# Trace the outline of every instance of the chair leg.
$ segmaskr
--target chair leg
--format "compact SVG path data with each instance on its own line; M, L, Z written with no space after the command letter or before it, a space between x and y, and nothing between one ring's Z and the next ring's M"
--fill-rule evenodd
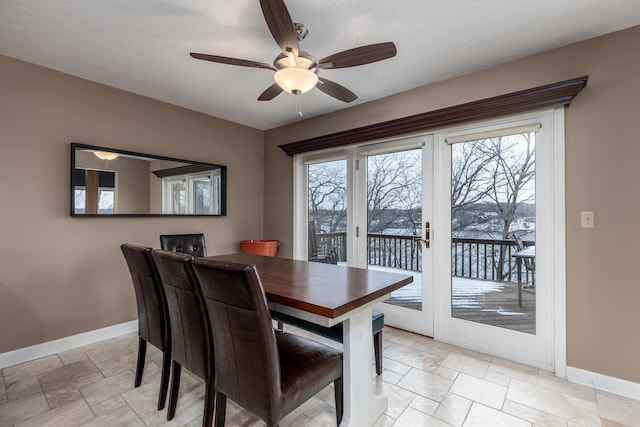
M174 360L173 359L171 366L171 389L169 399L169 404L167 414L167 420L171 420L174 418L175 414L178 396L180 380L181 372L181 365Z
M376 371L377 375L381 375L383 370L382 365L382 331L381 331L373 335L374 343L374 349L375 363Z
M339 426L342 420L343 416L343 376L334 381L334 395L335 399L336 413L337 425Z
M212 378L208 383L205 384L206 391L205 392L204 402L204 406L203 427L211 427L212 425L215 409L215 391L214 382Z
M159 395L158 404L158 410L164 409L167 395L169 382L171 363L171 356L169 351L165 351L163 354L163 360L161 378Z
M146 354L146 341L141 337L139 337L139 342L137 362L136 369L134 385L135 387L139 387L141 384L142 377L144 369L145 360Z
M225 423L226 411L226 396L219 392L215 392L215 422L214 427L224 427Z
M535 274L535 270L536 269L532 270L532 285L535 286L535 278L536 272Z

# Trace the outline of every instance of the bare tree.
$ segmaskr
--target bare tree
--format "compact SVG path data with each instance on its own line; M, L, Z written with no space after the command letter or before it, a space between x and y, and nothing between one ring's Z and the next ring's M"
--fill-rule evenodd
M400 220L397 213L402 212L411 215L412 211L415 217L415 209L421 207L422 173L420 152L412 151L377 155L368 157L368 190L367 194L368 212L368 230L373 233L382 232L397 225ZM416 219L409 217L415 229ZM420 225L420 219L416 223Z
M502 240L509 240L514 223L534 198L535 168L535 133L517 134L466 142L453 147L452 166L452 231L461 232L477 229L489 232L498 232ZM493 261L498 280L502 280L508 270L509 264L505 245Z
M534 197L533 185L535 176L535 151L534 132L510 136L504 136L462 143L453 148L452 171L452 212L454 220L454 231L467 229L473 225L490 224L496 221L496 214L500 222L499 229L493 230L500 232L503 239L508 238L513 223L518 216L520 207L533 201ZM493 203L495 212L487 212L486 205L489 201Z
M535 152L534 133L526 133L515 136L492 138L489 144L489 152L493 159L491 166L493 183L488 196L494 202L502 222L502 239L508 239L512 224L516 218L518 208L522 205L534 201L535 194L532 187L535 176Z
M519 206L534 199L534 191L526 191L535 178L535 133L527 133L514 136L491 138L489 147L494 156L493 167L493 181L492 190L489 195L495 204L496 209L502 222L502 240L508 239L511 232L512 224L516 218L516 213ZM497 264L498 279L503 279L507 272L503 270L507 268L506 250L502 249Z
M464 230L485 223L491 220L485 215L479 214L476 205L485 199L490 192L492 180L488 171L489 165L493 160L492 156L483 148L484 140L478 140L452 146L451 183L452 222L452 231Z
M309 165L308 171L308 193L309 221L313 222L314 227L317 232L335 232L340 229L346 227L346 167L343 161L336 161Z

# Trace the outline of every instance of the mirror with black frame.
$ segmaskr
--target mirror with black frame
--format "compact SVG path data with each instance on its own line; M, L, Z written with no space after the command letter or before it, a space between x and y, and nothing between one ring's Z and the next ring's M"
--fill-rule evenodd
M226 166L178 159L95 146L76 143L71 143L71 180L70 203L72 216L226 216Z

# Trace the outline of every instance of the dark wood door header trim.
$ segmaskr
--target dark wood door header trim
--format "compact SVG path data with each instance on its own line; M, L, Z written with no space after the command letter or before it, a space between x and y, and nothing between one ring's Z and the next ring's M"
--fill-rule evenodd
M485 120L545 108L564 106L569 106L572 101L587 84L588 76L581 77L493 97L423 113L312 138L284 144L279 146L285 153L291 156L296 154L343 146L366 141L390 137L449 126L481 120Z
M211 171L216 168L216 166L210 165L188 164L190 165L181 166L172 168L153 171L152 172L156 177L160 178L198 173Z

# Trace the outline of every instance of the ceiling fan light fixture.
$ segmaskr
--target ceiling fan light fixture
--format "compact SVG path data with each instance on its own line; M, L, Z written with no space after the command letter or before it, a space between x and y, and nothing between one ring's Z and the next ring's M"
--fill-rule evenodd
M284 68L277 71L274 76L275 82L284 90L295 95L306 93L315 87L318 81L318 77L316 73L307 69L296 67L292 67L288 68Z
M113 160L119 157L119 154L111 152L101 151L95 151L93 152L95 156L102 160Z
M297 95L305 93L316 87L321 91L338 100L348 103L358 99L357 95L343 86L325 78L319 78L317 74L319 70L346 68L373 63L394 57L397 52L393 42L388 42L366 45L342 51L326 57L318 61L307 52L300 49L299 41L303 40L308 33L308 29L303 25L292 21L288 10L283 0L261 0L260 3L267 26L274 40L282 52L274 59L273 66L268 64L249 60L190 52L191 58L238 66L266 69L275 71L274 78L275 82L259 95L257 101L268 101L274 98L284 91Z

